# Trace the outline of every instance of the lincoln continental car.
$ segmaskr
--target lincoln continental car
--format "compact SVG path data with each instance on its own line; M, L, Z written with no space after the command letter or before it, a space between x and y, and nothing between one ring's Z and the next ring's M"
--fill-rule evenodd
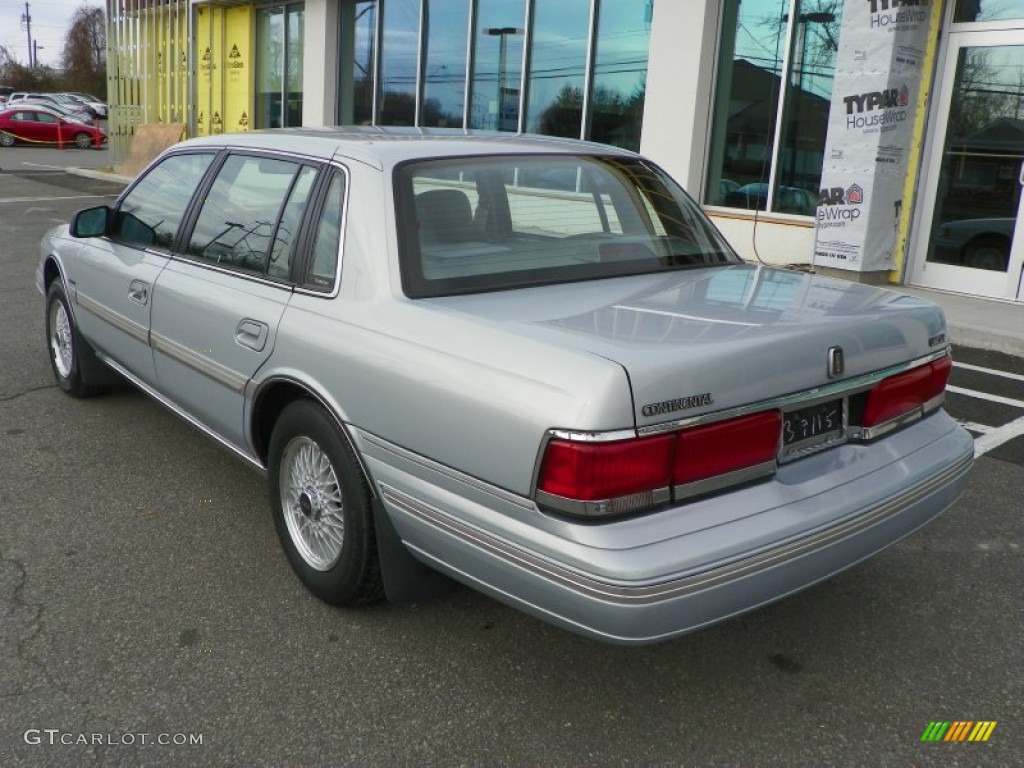
M973 460L972 440L941 408L951 361L943 312L929 302L873 287L744 263L674 181L644 157L605 146L542 138L359 129L309 129L201 138L164 152L112 205L86 209L45 236L36 281L45 298L46 346L57 382L71 397L95 394L116 372L267 475L273 520L288 561L305 586L328 603L353 607L379 598L418 599L445 575L556 625L605 641L636 644L664 640L770 603L861 562L933 520L958 500Z

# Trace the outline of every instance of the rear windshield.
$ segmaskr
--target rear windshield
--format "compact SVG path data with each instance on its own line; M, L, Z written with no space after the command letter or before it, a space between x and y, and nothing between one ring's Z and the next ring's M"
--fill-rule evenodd
M459 294L735 263L740 261L692 200L661 170L640 158L544 155L449 158L414 162L398 167L395 179L403 289L413 298Z

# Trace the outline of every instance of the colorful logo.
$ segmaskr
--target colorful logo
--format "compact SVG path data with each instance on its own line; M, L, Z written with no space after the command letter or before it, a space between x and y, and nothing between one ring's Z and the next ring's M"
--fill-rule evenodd
M940 741L953 742L961 742L965 741L978 742L988 741L998 721L931 721L920 738L921 742L936 742Z
M862 204L864 199L864 189L857 184L854 184L846 190L846 199L848 204Z

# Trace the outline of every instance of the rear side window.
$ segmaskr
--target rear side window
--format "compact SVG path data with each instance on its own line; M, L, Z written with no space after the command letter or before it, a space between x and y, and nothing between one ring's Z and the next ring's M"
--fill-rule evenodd
M285 229L279 232L278 224L299 175L303 180L295 194L307 196L312 178L303 172L303 166L294 162L258 156L233 155L225 161L204 201L187 248L187 255L225 266L266 275L270 263L272 243L276 249L275 273L285 254L290 253L291 239L304 207L304 202L286 216ZM275 243L278 233L285 242Z
M111 237L117 241L132 245L170 249L193 194L215 155L211 153L191 153L170 156L148 171L123 199L116 215Z
M307 283L312 287L320 290L331 291L335 285L340 244L344 196L344 178L339 174L335 173L330 180L320 216L315 225L309 273Z
M440 159L405 164L396 171L396 206L399 216L399 243L404 291L411 297L441 296L733 263L739 260L699 209L667 175L642 159L616 156L502 156Z

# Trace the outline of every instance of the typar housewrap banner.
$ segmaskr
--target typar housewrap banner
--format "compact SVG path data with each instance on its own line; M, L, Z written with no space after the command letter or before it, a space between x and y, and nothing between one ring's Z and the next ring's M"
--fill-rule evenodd
M932 15L941 12L940 0L849 0L844 5L817 214L814 265L863 272L887 271L895 267L895 247L902 210L904 189L919 109L924 109L919 98Z

